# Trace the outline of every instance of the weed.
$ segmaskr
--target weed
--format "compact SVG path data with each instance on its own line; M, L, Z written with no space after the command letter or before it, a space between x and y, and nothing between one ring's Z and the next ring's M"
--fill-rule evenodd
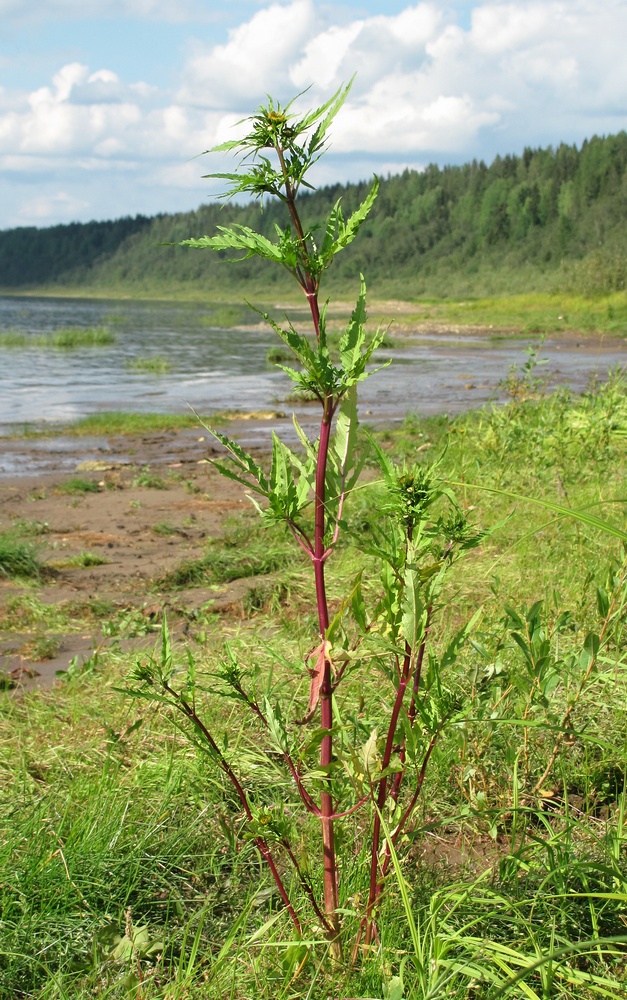
M88 568L108 564L108 560L99 554L87 551L82 551L65 559L63 565L74 568Z
M151 374L166 374L170 372L172 367L171 362L166 358L160 355L143 358L135 358L127 362L126 367L132 371L143 372Z
M166 521L158 522L152 525L152 531L156 534L163 537L169 537L177 533L179 529L172 525Z
M92 480L87 480L80 477L73 477L56 487L58 492L70 495L83 495L89 493L99 492L99 486L97 482Z
M26 643L22 648L22 654L33 661L38 661L51 660L56 658L61 648L61 643L58 637L47 635L39 635Z
M118 411L94 413L82 418L64 428L64 432L77 436L94 435L136 435L158 433L193 427L197 427L198 422L196 417L192 414L142 413L130 413Z
M292 361L292 355L288 348L278 345L269 349L266 355L266 359L268 363L273 365L277 364L281 365L286 364Z
M19 330L0 332L0 347L38 349L46 348L69 349L77 349L85 347L94 347L109 346L115 342L115 336L105 327L96 327L94 328L73 328L61 329L48 334L39 335L25 333Z
M233 787L252 837L271 872L279 894L300 937L302 923L273 857L277 848L286 855L336 958L341 954L340 885L335 843L336 820L374 802L368 897L356 939L369 947L377 933L376 914L393 848L389 836L381 858L381 814L389 801L396 811L393 843L403 836L418 801L427 768L443 729L456 714L453 700L435 696L422 672L434 611L447 571L461 552L478 544L482 536L474 533L450 493L439 488L432 473L413 466L396 469L381 448L374 447L386 491L378 506L385 516L374 537L374 549L389 568L382 576L383 595L369 613L359 574L333 617L326 592L326 563L337 549L347 500L364 466L357 438L357 384L367 377L367 364L384 339L384 330L366 338L366 291L363 276L355 310L331 354L325 312L319 305L320 282L336 254L352 242L375 201L379 182L347 220L338 200L321 229L325 237L315 242L301 220L296 199L307 170L321 156L328 128L350 90L343 87L323 106L300 119L271 100L252 118L253 129L244 139L225 146L244 154L242 172L229 176L232 194L271 195L285 204L292 223L275 244L244 226L219 227L219 236L183 241L189 247L237 251L281 262L306 296L315 336L313 344L291 324L285 329L264 315L292 357L294 367L285 367L299 393L311 394L321 407L320 432L313 442L295 422L304 454L301 459L273 434L272 463L269 476L236 442L214 430L231 463L214 462L220 472L250 489L267 524L284 524L310 561L313 573L311 604L317 615L317 641L305 659L311 678L309 701L300 726L318 718L318 784L309 785L301 768L309 741L291 735L274 695L260 704L230 648L220 677L229 696L243 703L269 735L272 752L280 756L306 814L320 822L323 898L320 904L309 877L296 860L293 825L269 805L257 805L254 792L197 713L194 690L195 667L191 659L184 693L178 688L165 620L161 661L154 659L136 671L137 695L168 700L204 739L209 752ZM336 690L352 666L384 655L371 635L386 634L391 665L382 673L393 681L386 722L375 712L357 733L354 726L338 724ZM183 565L168 578L170 586L202 582L205 576L217 581L277 569L272 550L267 544L262 552L223 551ZM469 627L464 626L447 653L452 663ZM333 769L340 758L351 788L347 805L345 783ZM256 587L247 595L250 609L267 600ZM439 666L430 656L431 669L440 690ZM402 778L416 787L401 798ZM265 154L274 150L274 167Z
M12 525L13 529L18 535L39 536L48 533L50 529L48 523L37 520L33 520L20 518L14 518Z
M140 487L163 490L168 489L169 485L166 480L150 471L149 467L145 466L133 479L131 485L134 487Z
M289 567L294 561L294 554L282 544L269 544L265 539L254 541L244 548L233 548L216 543L200 558L182 561L178 567L168 572L159 583L166 589L201 586L212 583L226 583L248 577L264 576Z
M17 632L37 626L41 626L51 630L59 630L66 629L69 623L67 610L61 605L47 604L34 596L24 595L11 598L4 607L0 608L0 629L8 631Z
M32 545L17 539L14 533L2 533L0 537L0 577L10 578L15 577L36 578L40 577L41 567L36 555L36 551Z

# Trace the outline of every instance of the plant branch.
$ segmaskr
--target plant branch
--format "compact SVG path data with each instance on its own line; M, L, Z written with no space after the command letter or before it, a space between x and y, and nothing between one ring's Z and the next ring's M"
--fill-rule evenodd
M164 680L163 687L175 700L175 704L179 709L203 735L215 755L222 770L226 774L234 788L239 799L248 821L252 822L253 816L246 794L240 782L209 731L190 704ZM300 922L287 893L267 843L261 836L256 836L255 841L264 859L269 867L280 895L298 934L303 934Z

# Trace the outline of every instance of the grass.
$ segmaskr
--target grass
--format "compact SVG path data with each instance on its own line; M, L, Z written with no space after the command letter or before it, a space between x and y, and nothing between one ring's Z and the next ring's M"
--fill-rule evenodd
M198 417L191 411L187 414L139 413L133 413L121 411L111 411L92 414L64 427L63 432L73 436L104 435L136 435L168 432L189 428L198 429ZM213 425L219 425L222 421L220 414L205 418Z
M510 378L511 401L504 407L450 418L411 418L379 439L392 455L418 461L442 455L439 470L478 527L501 526L454 571L434 625L432 653L438 657L479 604L483 614L454 671L447 675L448 697L466 709L437 749L409 854L389 879L380 917L381 941L370 953L331 969L325 961L326 944L313 925L297 943L246 830L232 793L208 758L168 723L167 710L121 694L136 654L109 653L52 691L3 696L0 730L0 892L3 924L0 948L0 998L37 997L41 1000L133 996L138 1000L191 1000L250 997L261 1000L328 1000L332 997L474 1000L591 1000L626 997L627 813L625 758L627 731L624 614L618 614L603 655L577 700L584 637L599 630L604 594L616 585L625 551L608 533L511 497L522 494L595 513L620 529L624 524L624 480L627 473L627 410L624 384L618 376L584 396L533 394L533 372ZM226 636L260 699L280 687L294 717L301 717L310 681L305 662L314 630L292 548L280 534L245 515L226 523L223 540L211 543L200 575L176 583L179 588L246 575L289 572L289 601L269 603L249 622L206 615L175 643L175 664L184 672L188 647L197 659L199 701L260 802L289 812L291 799L268 741L217 683ZM334 612L361 569L365 595L382 567L371 550L380 511L378 486L358 489L344 514L349 532L330 569L329 594ZM355 929L368 880L358 812L342 824L341 857L345 879L344 922ZM63 630L72 607L49 607L30 594L4 606L0 627L41 634ZM150 626L144 614L89 602L75 613L111 624L112 635L144 634ZM373 657L347 680L384 712L390 688ZM543 637L543 655L553 672L534 676L514 632L524 639L526 628ZM574 710L541 795L531 793L552 754L569 704ZM299 830L299 852L308 860L317 824L304 820ZM276 778L260 780L269 763ZM522 632L505 606L522 619Z
M627 294L622 292L600 297L588 298L570 293L533 293L472 299L461 301L429 300L415 299L416 312L405 312L397 318L404 323L434 323L488 327L510 330L523 334L551 334L571 331L584 334L603 333L622 336L627 332Z
M168 482L161 477L151 472L149 468L145 467L132 479L132 486L164 490L169 488Z
M216 328L229 328L257 322L258 318L256 314L251 310L239 304L227 304L213 308L207 315L202 315L199 319L200 325Z
M64 493L70 495L83 495L89 493L95 493L99 492L99 487L97 482L79 477L72 477L65 481L57 487L58 492Z
M39 635L28 641L21 649L21 653L29 659L38 662L55 659L61 648L61 643L57 636L43 635Z
M74 568L88 568L108 564L109 560L96 553L86 551L82 551L69 557L63 561L63 566Z
M44 603L39 597L32 594L13 596L0 609L0 630L7 632L21 632L34 630L39 633L42 629L58 631L70 629L71 623L67 606Z
M126 367L131 370L142 373L155 374L166 374L170 372L172 368L171 362L166 358L160 355L143 358L135 358L127 362Z
M169 537L177 533L179 529L178 529L168 521L162 521L152 525L152 531L156 534L163 537Z
M172 589L209 584L222 584L249 577L262 577L290 567L295 560L292 548L282 532L272 532L271 537L259 535L256 524L247 516L240 518L232 518L222 539L212 542L204 555L195 559L184 560L161 579L161 586L165 589ZM260 590L258 595L250 596L251 608L255 607L255 600L265 604L265 598Z
M109 346L115 343L115 337L107 327L94 327L92 328L69 328L61 329L45 334L30 334L17 330L0 331L0 347L8 348L33 349L79 349L85 347L96 347Z
M16 518L12 524L13 531L20 535L35 536L39 536L47 534L50 531L48 523L37 520L20 518Z
M22 540L13 532L0 533L0 578L36 578L40 576L41 568L36 555L36 551L32 544Z

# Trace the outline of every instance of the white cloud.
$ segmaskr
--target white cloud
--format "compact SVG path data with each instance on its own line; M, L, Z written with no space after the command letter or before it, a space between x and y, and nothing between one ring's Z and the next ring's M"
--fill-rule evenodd
M555 12L556 4L546 3L529 3L525 4L487 4L474 10L472 14L471 40L478 50L489 55L499 55L508 51L517 50L523 45L543 37Z
M357 71L354 86L333 130L330 154L317 169L318 182L363 178L372 173L438 159L484 157L521 149L523 145L579 141L594 132L614 131L627 126L627 63L622 52L627 31L627 0L517 0L476 0L469 20L463 23L434 0L409 4L399 13L349 18L346 8L322 7L318 0L260 0L255 12L230 32L225 43L211 46L196 38L181 57L169 91L115 74L109 66L69 62L30 93L0 89L0 171L16 185L36 176L46 188L34 203L24 187L24 218L49 210L51 219L71 210L88 217L117 215L129 210L152 211L189 207L216 189L199 175L227 167L222 157L189 161L194 155L234 135L231 127L271 93L282 101L311 85L299 104L304 107L323 100ZM125 16L172 18L176 9L185 17L200 6L207 17L214 5L205 0L125 0ZM47 0L53 14L90 11L113 16L122 6L118 0ZM0 14L16 16L33 5L25 0L0 0ZM15 198L0 224L15 224L22 210ZM76 189L76 203L70 201L68 175Z
M251 99L256 100L284 86L289 65L295 54L300 51L310 34L314 20L313 0L294 0L289 5L274 4L257 12L249 21L230 31L227 43L208 48L198 45L184 68L182 87L176 98L182 103L211 108L244 107L249 112Z
M69 221L81 214L85 209L89 207L88 203L64 191L50 196L40 196L29 200L23 211L23 218L25 223L38 224L44 224L52 217L60 221Z

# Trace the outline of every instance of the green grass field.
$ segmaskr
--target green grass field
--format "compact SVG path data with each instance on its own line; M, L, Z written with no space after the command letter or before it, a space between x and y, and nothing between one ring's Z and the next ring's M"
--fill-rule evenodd
M453 568L435 616L431 643L437 656L479 607L482 613L444 681L464 713L444 734L433 757L414 825L397 866L392 865L379 915L380 941L334 965L316 919L307 919L302 940L296 940L231 789L208 756L171 722L170 709L124 694L137 657L113 642L51 691L0 697L0 997L45 1000L104 998L328 1000L347 997L380 1000L471 1000L626 997L627 939L627 689L624 627L627 593L624 523L627 431L626 383L618 376L586 396L545 395L530 372L509 375L510 404L457 418L407 419L399 430L379 437L380 445L396 459L426 463L440 457L437 474L453 490L462 509L480 531L497 528ZM184 611L184 599L171 614L176 659L184 672L189 648L204 690L200 707L260 803L294 802L268 743L237 704L221 696L216 674L226 638L260 691L281 690L295 717L302 714L310 681L302 664L315 630L306 567L280 529L266 529L248 515L230 520L221 542L211 541L205 559L154 585L151 602L201 582L258 574L260 584L280 576L283 586L248 604L243 621ZM371 545L383 498L371 467L347 508L345 540L330 567L329 591L333 608L361 570L368 596L381 569ZM117 638L135 634L142 616L124 616L95 600L79 609L38 603L37 578L32 576L24 597L2 609L1 634L56 625L63 616ZM354 938L368 885L363 822L358 812L341 823L342 917L348 942ZM34 522L23 521L5 543L6 577L32 571ZM392 691L374 661L347 684L384 717ZM299 819L299 852L318 893L317 822Z

